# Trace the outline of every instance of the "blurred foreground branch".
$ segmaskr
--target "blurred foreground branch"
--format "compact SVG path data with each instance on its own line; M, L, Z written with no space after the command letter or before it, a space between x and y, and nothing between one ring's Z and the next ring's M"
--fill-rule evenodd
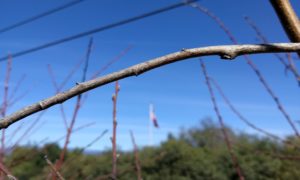
M270 2L275 10L278 16L285 31L289 37L292 42L300 42L300 25L299 20L289 1L290 0L270 0Z
M300 42L300 24L299 19L296 14L289 0L270 0L270 2L272 5L277 15L280 20L281 24L283 27L291 42ZM300 57L300 53L298 52L299 57Z

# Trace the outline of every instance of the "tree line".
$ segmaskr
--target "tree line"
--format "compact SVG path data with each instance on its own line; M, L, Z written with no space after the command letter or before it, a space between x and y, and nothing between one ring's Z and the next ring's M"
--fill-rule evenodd
M142 179L148 180L155 179L178 180L199 179L220 180L235 179L239 178L234 168L227 149L222 133L222 129L212 120L207 119L202 121L199 125L192 128L182 129L179 134L169 134L168 138L158 146L140 148L138 152ZM285 137L284 141L279 142L266 137L236 132L226 126L226 130L233 145L233 149L238 161L245 179L249 180L298 179L300 176L300 155L299 151L300 143L298 139L293 136ZM62 150L55 142L39 147L35 145L21 146L18 147L6 155L4 162L13 174L20 179L46 179L51 176L51 169L44 159L45 154L51 162L55 162ZM111 150L107 150L97 153L88 153L79 148L71 150L67 150L65 164L61 167L60 172L65 179L110 179L112 160L112 155ZM135 156L133 151L118 151L117 167L117 175L118 179L137 179L137 169L135 165Z

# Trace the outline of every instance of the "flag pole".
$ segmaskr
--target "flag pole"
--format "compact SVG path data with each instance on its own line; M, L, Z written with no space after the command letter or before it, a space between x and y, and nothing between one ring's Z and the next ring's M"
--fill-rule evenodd
M149 137L148 141L148 145L151 146L153 146L153 132L152 125L153 127L152 122L151 115L152 117L151 113L153 112L153 106L151 103L149 106L149 117L148 132L148 139Z

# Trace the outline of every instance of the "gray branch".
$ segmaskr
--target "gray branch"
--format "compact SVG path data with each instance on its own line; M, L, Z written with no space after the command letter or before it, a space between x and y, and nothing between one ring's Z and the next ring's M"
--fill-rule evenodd
M299 19L292 6L289 0L270 0L271 3L276 13L280 20L281 24L283 27L291 42L300 42L300 24ZM298 53L299 58L300 57L300 53Z
M299 20L289 0L270 0L271 3L276 12L285 31L289 37L292 42L300 42L300 25Z
M250 44L242 45L233 45L211 46L199 48L187 49L182 49L181 51L170 54L153 59L130 67L117 72L112 73L92 80L77 84L76 86L64 92L55 95L46 99L40 101L36 103L23 108L8 116L1 119L0 124L0 129L6 128L12 124L30 115L38 112L65 101L85 92L112 82L132 76L137 76L143 73L161 66L176 62L178 61L196 57L217 55L224 59L233 59L240 55L249 54L273 53L278 52L300 52L300 43L276 43L272 44L264 44L254 45Z

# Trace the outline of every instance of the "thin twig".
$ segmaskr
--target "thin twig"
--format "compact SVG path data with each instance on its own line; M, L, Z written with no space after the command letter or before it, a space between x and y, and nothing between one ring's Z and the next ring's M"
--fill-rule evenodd
M226 96L221 87L217 82L217 81L210 76L209 79L210 81L215 87L221 96L234 114L242 121L248 126L257 131L271 138L279 141L283 143L288 144L299 149L300 146L291 141L287 139L285 140L279 136L278 136L263 129L258 127L254 124L252 123L243 115L237 109L231 102L227 96Z
M54 73L50 64L48 64L47 67L49 75L50 75L51 81L54 87L56 92L54 93L60 93L61 89L65 86L63 86L62 87L63 83L59 87L58 85L54 75ZM63 104L60 104L60 108L61 114L66 130L67 132L68 128L68 124L64 109ZM71 75L73 71L72 71L68 74L67 78L69 75L71 78ZM65 82L67 82L66 80Z
M275 102L279 110L283 115L289 124L292 128L294 132L297 137L300 137L300 135L293 121L290 117L288 113L286 111L279 99L268 85L266 81L263 77L261 73L256 66L252 61L250 61L246 62L250 65L259 78L259 79L262 83L268 92Z
M112 144L112 179L115 180L117 179L117 160L116 139L117 121L117 101L118 95L120 88L118 82L119 81L116 81L115 86L115 92L112 97L113 105L113 127Z
M60 93L64 87L70 79L79 68L81 64L85 61L86 61L86 56L85 58L81 58L79 62L75 65L67 75L60 85L59 86L55 78L54 73L50 64L49 63L47 67L48 71L48 72L50 76L51 80L52 83L55 88L56 94ZM63 104L60 104L60 108L61 114L66 130L67 132L68 130L68 124ZM88 47L88 52L89 53L92 51L90 50L89 49L90 47Z
M90 147L102 138L108 131L107 129L105 130L98 136L83 148L78 152L83 152L88 148Z
M105 65L93 74L90 78L90 80L96 78L106 70L112 65L118 61L125 55L127 54L129 50L131 50L133 46L131 45L130 45L127 47L114 57L108 61ZM86 95L85 93L81 102L81 106L85 103L88 97L88 93L86 93Z
M222 89L215 79L214 79L210 76L209 78L210 82L214 85L221 96L224 100L225 102L236 116L247 125L253 129L266 135L269 137L270 137L277 140L283 141L284 140L280 137L265 130L256 126L256 125L252 123L238 111L235 107L230 101L224 93Z
M67 134L63 149L60 154L60 157L56 164L56 168L59 170L63 163L65 158L65 155L67 151L68 145L70 141L71 136L75 122L77 118L78 113L81 107L80 105L82 97L80 93L77 97L75 106L70 124L68 127L67 132ZM87 71L91 49L93 41L93 39L91 38L88 45L86 56L85 65L83 70L82 81L82 82L85 81Z
M227 133L224 122L218 107L213 90L211 86L210 82L205 65L203 61L201 59L200 61L201 65L203 74L204 74L207 86L209 91L211 100L213 104L214 110L216 114L218 119L221 126L222 131L226 145L231 157L233 165L238 175L240 180L244 180L245 179L240 168L238 161L233 151L232 146Z
M22 84L26 78L26 76L24 73L19 80L17 82L13 90L12 90L8 99L9 102L13 101L14 97L17 93Z
M57 177L61 180L65 180L60 173L53 164L48 158L45 154L44 158L49 166L50 166L51 170L55 173L56 177Z
M300 77L296 67L294 65L292 60L289 55L289 53L287 53L288 63L285 61L285 59L278 54L273 53L275 54L274 55L285 67L285 71L290 70L293 74L295 76L296 80L298 83L299 86L300 84ZM256 33L258 37L262 42L263 43L269 43L269 42L265 36L262 33L254 22L254 21L249 18L250 17L245 16L244 18L247 23Z
M300 74L299 76L298 71L295 64L293 59L291 55L291 53L286 53L287 59L288 60L290 69L295 72L298 83L299 81L299 87L300 85Z
M10 144L13 139L14 138L15 138L17 133L21 130L24 124L24 122L21 122L19 126L9 135L9 139L7 140L7 144Z
M23 133L19 138L14 144L14 145L10 147L10 151L11 150L18 146L21 141L29 135L29 134L32 130L38 123L42 118L43 116L46 112L47 111L42 111L35 119L30 125Z
M8 107L8 99L9 85L11 73L12 67L12 58L9 54L7 61L6 71L4 87L3 103L1 111L1 116L4 117L6 116L6 114ZM5 142L5 129L2 130L1 145L0 162L3 163L3 159L5 155L5 149L6 151Z
M96 124L95 122L89 122L91 123L84 124L78 127L73 129L72 132L73 133L74 133L81 130ZM54 141L55 142L56 142L60 141L66 137L66 135L64 135Z
M113 64L118 61L125 55L133 48L133 45L128 45L128 47L127 47L114 57L110 60L100 69L92 75L90 79L92 79L96 78L106 70Z
M74 87L68 90L50 97L31 105L25 107L17 111L12 114L1 119L0 124L0 129L6 128L12 124L32 114L48 108L57 104L60 104L67 100L79 95L80 94L112 82L132 76L137 76L141 74L156 68L182 60L197 57L217 55L224 59L233 59L241 55L248 54L257 54L279 52L295 52L300 51L300 43L274 43L272 44L264 44L256 45L250 44L246 45L231 45L215 46L211 46L200 48L188 49L184 49L179 52L177 52L159 57L130 67L117 72L112 73L95 79L80 83Z
M137 174L137 178L138 180L142 180L141 169L140 161L139 156L138 148L135 141L134 135L132 131L130 131L130 134L132 142L134 149L135 165L135 169Z
M1 162L0 164L0 171L2 171L8 179L13 180L17 180L17 178L12 175Z
M79 150L79 153L83 153L86 149L90 147L102 138L108 131L107 129L105 130L98 136L89 143L84 147ZM76 160L78 156L74 156L73 158L70 158L65 162L63 167L65 168L66 167L71 164L74 160Z
M266 90L272 98L276 104L278 108L278 109L283 115L286 120L289 124L293 130L296 136L300 137L300 135L295 125L287 112L282 104L279 99L273 91L270 86L265 79L260 71L256 66L254 63L247 54L244 54L243 56L247 62L247 63L250 67L255 73ZM237 45L239 43L238 42L231 32L226 26L222 20L207 9L201 6L197 3L193 3L189 5L193 6L192 7L197 9L202 12L208 16L220 26L220 27L225 33L232 42Z

